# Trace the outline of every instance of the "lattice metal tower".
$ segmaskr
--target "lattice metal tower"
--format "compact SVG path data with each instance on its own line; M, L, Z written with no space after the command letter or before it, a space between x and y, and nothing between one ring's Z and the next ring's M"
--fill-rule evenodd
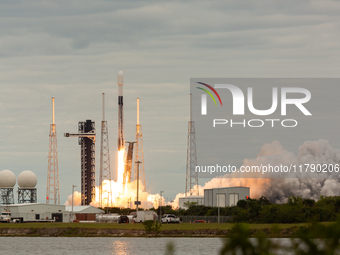
M192 94L190 94L190 119L188 123L188 130L187 151L186 173L186 193L185 191L186 196L198 196L199 194L198 183L198 174L195 170L197 163L196 145L195 126L194 122L192 119Z
M14 204L14 192L13 188L0 188L0 205L3 205Z
M28 203L37 203L37 189L35 188L30 189L26 188L18 188L18 202L19 204Z
M49 143L48 164L47 183L46 202L48 205L51 201L51 204L60 204L60 200L59 179L58 163L57 142L57 137L55 121L54 106L54 97L52 97L52 123L50 126Z
M111 183L111 179L110 162L109 147L108 128L107 121L105 121L105 95L104 93L102 94L103 100L103 119L101 123L101 141L100 162L100 186L99 195L100 207L106 206L107 207L112 201ZM109 183L106 187L108 189L107 193L107 197L103 198L103 181L108 179ZM105 203L104 204L103 199L105 199Z
M95 200L95 140L96 136L95 129L95 122L89 120L84 121L86 122L80 121L78 124L78 133L76 134L65 133L64 136L67 137L78 137L78 142L81 147L81 205L90 205L91 202Z
M134 170L134 180L137 180L137 173L138 169L137 162L141 162L139 164L139 179L143 185L144 187L143 191L146 191L145 178L144 160L143 145L142 127L139 123L139 98L137 98L137 118L136 133L135 152L135 156L134 163L135 161Z

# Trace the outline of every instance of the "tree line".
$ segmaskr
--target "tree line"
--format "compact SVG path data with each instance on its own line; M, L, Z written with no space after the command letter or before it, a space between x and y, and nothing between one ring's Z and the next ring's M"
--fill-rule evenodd
M231 222L242 223L240 222L251 223L300 223L314 221L335 221L338 215L340 216L340 196L321 196L318 201L311 199L306 199L296 196L289 196L287 203L279 204L271 203L267 198L262 196L261 198L257 199L239 200L236 206L228 207L220 207L220 216L230 216ZM188 209L179 209L175 210L170 207L172 206L163 206L160 208L152 208L159 216L161 210L163 215L166 214L174 214L178 216L218 216L218 207L210 207L193 203L187 203ZM122 209L118 208L109 208L108 212L127 215L136 210L126 208Z

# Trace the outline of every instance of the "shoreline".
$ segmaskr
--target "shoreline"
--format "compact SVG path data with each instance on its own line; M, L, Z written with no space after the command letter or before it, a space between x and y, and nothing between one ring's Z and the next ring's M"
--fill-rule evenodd
M139 229L111 229L75 228L70 227L68 228L0 228L0 237L18 237L22 236L31 237L147 237L145 238L154 237L158 238L167 237L229 237L231 230L229 229L215 229L177 230L163 230L158 234L147 234L145 230ZM274 234L271 229L267 228L263 229L251 229L251 237L261 232L265 233L268 237L277 238L287 238L294 237L294 234L298 227L291 227L282 229Z
M27 223L17 224L7 223L5 224L0 224L0 237L28 236L35 237L227 237L232 235L232 229L237 225L233 223L208 223L196 224L192 223L170 224L163 224L157 235L154 231L148 234L142 224L127 224L105 223ZM311 223L281 224L257 224L243 223L249 230L250 237L254 237L261 232L269 238L295 238L297 231L301 228L308 228ZM321 222L322 226L331 226L335 222Z

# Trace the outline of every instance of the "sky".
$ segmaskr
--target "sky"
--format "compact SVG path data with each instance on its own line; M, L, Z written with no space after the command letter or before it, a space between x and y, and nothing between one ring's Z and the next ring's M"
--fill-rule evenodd
M136 119L136 98L140 97L140 118L143 133L146 186L147 192L154 193L164 192L164 196L170 200L185 189L186 146L189 106L190 78L292 77L323 78L338 77L340 48L339 17L340 3L336 1L151 1L47 1L12 1L0 0L0 169L9 169L18 176L23 170L32 170L38 177L38 202L45 202L47 171L48 137L51 120L51 97L55 97L56 121L57 128L61 203L71 194L73 183L80 191L80 148L76 138L65 138L62 133L77 132L78 121L94 120L99 135L101 116L101 94L106 93L106 118L108 122L112 170L115 180L117 147L117 72L122 69L125 76L124 95L125 140L134 140ZM98 172L100 145L99 141L96 145L96 166Z

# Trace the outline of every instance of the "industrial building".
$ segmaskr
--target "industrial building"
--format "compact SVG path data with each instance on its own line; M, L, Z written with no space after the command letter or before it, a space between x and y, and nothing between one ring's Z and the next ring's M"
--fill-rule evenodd
M224 187L220 188L206 189L204 191L204 206L219 207L236 206L238 201L241 200L245 200L248 195L249 197L250 193L250 188L248 187Z
M13 217L20 218L24 221L47 220L52 220L54 219L58 222L70 222L70 213L65 211L65 205L44 204L36 203L24 203L22 204L18 204L6 205L0 206L0 211L10 211Z
M189 197L185 197L179 198L179 208L184 209L188 209L188 205L187 204L191 203L195 203L195 205L204 205L204 196L187 196Z
M21 218L24 222L31 221L38 221L51 220L55 219L56 222L72 222L72 206L58 205L51 204L31 203L23 203L25 204L20 204L4 205L0 206L0 212L7 211L11 212L11 216L17 218ZM102 214L105 212L103 210L96 208L92 206L73 206L73 212L75 215L74 219L81 221L95 221L96 214Z
M104 210L95 207L88 205L90 206L73 206L73 212L75 215L74 219L80 221L95 221L96 219L96 215L99 214L103 214L104 212ZM67 212L71 212L72 214L72 206L67 206L65 207Z
M239 200L245 200L250 194L250 187L220 187L222 188L204 189L204 196L190 196L179 198L179 208L184 209L188 209L187 203L196 203L197 205L201 205L213 207L221 207L236 206Z

